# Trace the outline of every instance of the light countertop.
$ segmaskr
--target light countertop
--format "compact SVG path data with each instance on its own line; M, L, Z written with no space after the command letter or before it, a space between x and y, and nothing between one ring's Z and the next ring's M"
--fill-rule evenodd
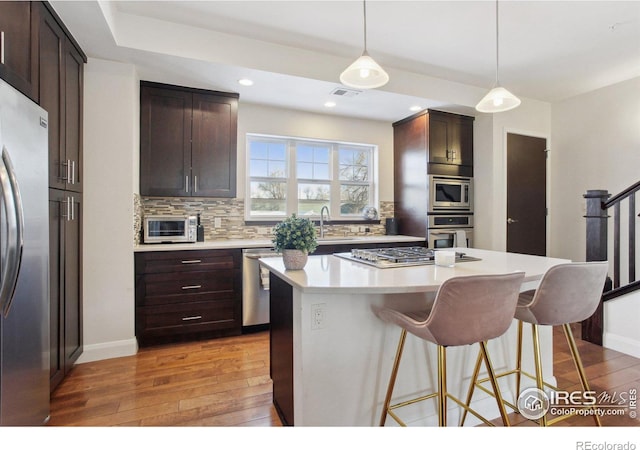
M386 294L436 291L443 281L454 276L459 276L520 271L525 271L525 282L537 280L552 266L571 261L562 259L467 248L460 248L456 251L462 251L469 256L480 258L480 261L459 262L453 267L443 267L432 265L423 265L382 269L330 255L310 255L307 264L303 270L285 270L281 257L260 258L261 263L284 281L305 293L317 293L322 292L359 294L368 293Z
M269 248L273 246L270 236L263 239L220 240L192 243L154 244L141 244L134 247L134 252L163 251L202 250L227 249L262 248ZM398 235L375 235L371 236L333 237L318 238L318 245L378 243L424 241L426 239L421 237Z

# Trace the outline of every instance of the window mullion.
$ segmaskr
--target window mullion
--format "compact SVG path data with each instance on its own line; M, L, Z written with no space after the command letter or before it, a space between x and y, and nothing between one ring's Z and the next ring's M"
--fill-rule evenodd
M331 169L330 176L330 209L332 217L336 218L340 217L340 191L339 168L339 145L334 143L331 147L330 158L330 165Z
M288 180L287 187L287 203L286 201L287 215L289 216L294 213L298 214L298 183L297 176L296 153L296 142L293 140L289 140L287 147Z

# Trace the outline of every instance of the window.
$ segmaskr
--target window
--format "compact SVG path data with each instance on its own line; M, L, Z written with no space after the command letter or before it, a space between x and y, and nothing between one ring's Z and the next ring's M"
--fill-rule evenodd
M346 143L249 134L247 138L247 162L248 184L246 204L246 218L250 220L278 220L293 213L314 218L320 217L321 208L328 206L332 220L353 220L362 218L363 209L367 206L377 206L377 190L375 186L374 165L376 146L352 143Z

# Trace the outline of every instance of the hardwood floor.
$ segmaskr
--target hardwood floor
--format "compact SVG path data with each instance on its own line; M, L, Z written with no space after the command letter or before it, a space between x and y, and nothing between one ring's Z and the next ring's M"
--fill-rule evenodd
M50 426L57 426L244 426L274 427L282 425L273 406L271 394L272 385L269 375L269 340L268 331L235 337L141 349L137 355L77 365L52 395ZM620 392L640 387L640 359L578 340L578 345L592 389L597 391ZM554 329L554 370L561 388L570 390L576 388L579 382L562 331ZM622 417L603 417L603 426L639 426L640 422L626 415ZM593 426L593 419L586 417L574 417L555 426ZM514 426L537 426L514 412L510 417Z

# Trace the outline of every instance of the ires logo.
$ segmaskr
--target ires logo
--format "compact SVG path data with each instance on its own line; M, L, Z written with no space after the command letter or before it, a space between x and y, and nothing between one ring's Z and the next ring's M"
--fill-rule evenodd
M596 391L575 391L571 392L560 390L551 390L547 392L534 388L527 388L520 393L517 403L519 412L526 418L534 420L540 418L549 412L552 416L573 415L591 415L608 416L628 414L632 418L637 418L637 391L634 387L628 391L614 392L602 392L598 394Z
M567 406L569 405L574 406L578 405L583 406L592 406L597 404L598 397L596 391L586 391L582 392L578 391L571 392L563 391L552 391L548 393L550 403L555 406Z

